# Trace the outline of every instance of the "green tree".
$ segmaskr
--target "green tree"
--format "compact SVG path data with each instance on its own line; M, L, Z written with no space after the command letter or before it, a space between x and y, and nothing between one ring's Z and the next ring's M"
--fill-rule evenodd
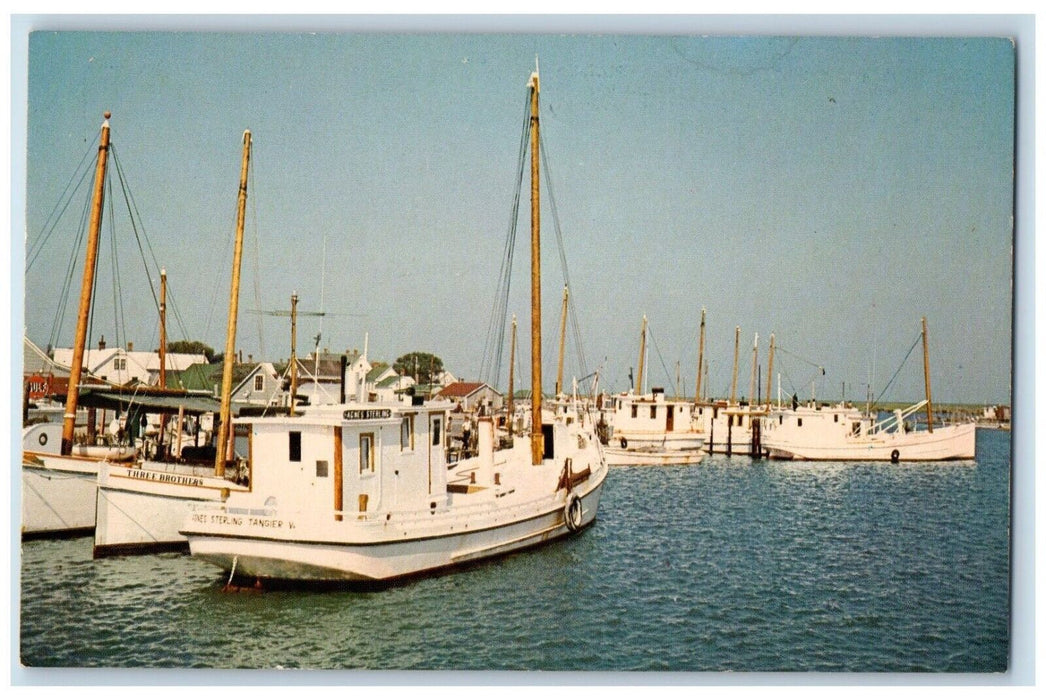
M167 343L167 352L171 353L204 354L208 362L212 363L221 358L222 354L217 354L213 348L200 341L181 340Z
M393 365L393 369L402 376L413 376L418 384L431 384L434 378L443 372L443 362L438 356L428 353L415 351L405 354L398 358Z

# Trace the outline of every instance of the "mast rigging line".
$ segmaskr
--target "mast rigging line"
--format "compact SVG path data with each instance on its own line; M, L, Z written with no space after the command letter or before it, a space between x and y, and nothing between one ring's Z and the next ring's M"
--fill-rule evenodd
M73 200L73 196L79 189L92 171L90 167L84 167L91 155L97 152L99 136L96 135L94 140L89 146L80 162L74 170L60 197L46 219L39 235L27 252L27 260L24 272L28 273L33 264L56 229L59 222ZM81 174L77 181L77 173ZM76 180L75 187L71 184Z
M917 335L915 340L891 378L884 387L877 398L872 402L871 406L875 407L883 397L907 362L911 354L922 338L922 334L921 332Z
M526 171L526 163L531 127L528 97L524 105L523 124L519 145L514 196L511 209L511 217L502 260L497 291L488 326L487 339L480 371L481 379L496 386L500 381L505 345L505 330L508 323L508 306L520 203L522 195L522 184ZM552 217L564 283L568 289L572 290L559 216L552 185L551 167L549 163L548 150L544 135L539 133L539 150L543 167L548 206ZM588 372L576 303L576 293L568 296L568 315L574 347L581 375L591 376Z
M678 394L678 385L673 381L665 363L659 347L652 333L649 323L647 324L647 335L655 349L655 351L660 361L665 374L673 388L673 394Z
M81 252L84 246L92 194L88 191L77 229L77 235L68 260L66 272L48 343L51 348L55 347L64 322L65 311L69 306L69 300L74 276L78 263L83 257Z
M515 243L523 179L525 172L525 162L530 130L529 95L524 103L523 118L523 127L519 141L516 177L509 226L507 232L498 283L488 325L487 338L481 364L480 377L495 387L499 383L503 351L505 326L511 282Z
M543 133L539 133L539 149L542 157L547 195L557 241L558 251L565 285L570 291L574 289L570 278L558 211L552 185L551 168L548 157L548 150ZM571 327L580 373L584 375L588 374L587 363L584 352L580 327L575 301L577 294L571 293L568 297L568 307Z

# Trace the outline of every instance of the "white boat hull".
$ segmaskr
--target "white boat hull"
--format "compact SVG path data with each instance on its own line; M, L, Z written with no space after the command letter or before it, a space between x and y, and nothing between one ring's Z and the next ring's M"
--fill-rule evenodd
M637 449L624 449L607 446L604 450L608 466L645 466L697 464L707 455L702 449L678 450Z
M188 550L187 539L178 532L193 504L208 502L220 502L225 491L247 491L246 487L213 475L213 467L207 467L147 462L143 465L101 465L98 473L97 510L93 553L96 558L113 555Z
M109 460L124 460L134 457L134 449L127 446L96 446L74 445L70 456L59 455L61 443L62 425L53 423L42 423L24 427L22 434L23 455L21 488L22 508L22 536L27 538L66 537L90 534L95 526L95 505L96 483L99 466Z
M882 433L868 437L857 436L836 440L813 441L803 444L793 440L779 441L764 436L763 445L771 458L802 460L837 461L925 461L972 460L975 456L975 424L969 424L938 427L931 433L923 430L904 433Z
M95 526L95 497L99 461L91 459L29 453L23 453L22 475L22 536L26 538L74 536L90 534Z
M590 525L595 519L603 484L602 478L581 496L582 512L579 526L569 527L566 521L564 493L554 502L523 504L514 513L497 508L463 522L454 514L443 520L437 513L432 523L418 528L416 522L401 526L395 519L355 520L348 517L340 524L325 523L317 529L305 521L273 515L196 510L186 522L184 533L188 538L191 554L238 576L269 580L321 583L384 582L444 569L538 545L573 533ZM460 523L461 531L450 531L449 520ZM206 524L206 532L194 531L194 524ZM325 533L314 540L304 532Z

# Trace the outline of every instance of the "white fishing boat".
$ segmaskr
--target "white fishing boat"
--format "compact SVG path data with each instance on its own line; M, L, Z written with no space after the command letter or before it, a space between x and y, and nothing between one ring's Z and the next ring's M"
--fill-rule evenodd
M699 354L697 389L694 411L697 424L706 436L705 450L710 453L737 455L762 456L760 429L764 418L772 410L768 398L765 404L757 394L756 375L758 363L758 333L753 341L752 376L749 393L751 400L739 401L736 395L737 389L738 356L741 330L738 326L735 330L735 347L732 379L729 399L710 401L701 399L701 373L702 361ZM770 340L768 383L773 371L775 343L773 333ZM705 313L702 309L701 332L701 355L703 355L705 323Z
M97 473L97 487L94 502L97 518L94 534L93 556L97 558L117 554L134 554L187 548L187 540L178 532L191 504L210 501L220 501L231 492L243 492L249 490L250 476L246 470L250 460L237 459L234 454L231 408L232 375L234 358L243 234L251 140L250 131L244 131L236 231L217 438L213 464L208 466L180 460L169 462L143 459L132 465L100 464ZM169 404L180 417L190 399L178 397ZM164 344L164 322L165 294L161 289L161 348Z
M638 396L629 393L611 397L610 423L611 429L605 450L609 465L656 465L695 464L705 457L705 434L695 428L691 401L666 399L663 388L654 388L650 394Z
M853 406L839 404L830 406L814 404L775 413L764 422L762 443L769 457L778 459L845 461L933 461L974 459L975 453L975 422L917 429L909 418L926 407L927 402L923 400L902 410L893 411L882 420L874 421Z
M705 456L704 446L705 436L694 421L693 404L685 400L667 399L663 388L653 388L649 394L642 394L646 349L647 319L644 315L642 322L637 380L638 393L627 392L611 397L609 407L604 406L604 419L608 418L608 430L604 433L606 457L609 465L656 465L695 464Z
M919 461L971 460L975 458L976 425L974 421L951 425L934 425L925 317L922 318L922 334L926 398L877 422L850 405L825 406L813 404L775 413L763 421L762 445L771 458L800 460L859 461L887 461L896 462ZM926 416L926 427L917 427L913 416L923 410Z
M427 573L545 543L579 531L594 522L608 468L590 422L559 420L541 406L540 259L532 255L532 391L532 425L530 435L513 438L511 446L495 450L493 418L478 419L477 455L446 466L445 438L448 403L414 400L387 404L357 403L307 408L301 416L250 420L252 490L248 493L233 493L224 503L198 507L186 519L183 529L192 554L248 581L337 582L376 582ZM530 140L532 191L532 247L539 250L538 177L538 74L530 77Z
M28 538L88 534L95 526L94 499L98 468L108 460L131 459L135 453L133 446L84 445L76 433L78 397L96 267L103 208L103 193L110 142L109 112L105 112L101 132L95 174L73 356L69 372L67 396L61 425L31 425L23 428L22 441L23 449L21 483L22 536Z

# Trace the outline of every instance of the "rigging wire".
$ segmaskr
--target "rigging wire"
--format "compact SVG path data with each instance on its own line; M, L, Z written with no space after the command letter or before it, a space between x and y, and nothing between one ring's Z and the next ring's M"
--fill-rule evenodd
M661 363L662 368L671 385L673 386L673 393L678 395L678 387L674 381L673 381L665 363L659 347L653 335L649 322L647 328L647 336L650 340ZM653 384L651 381L651 387Z
M98 140L101 136L96 136L95 141L90 145L74 171L55 205L45 221L37 238L29 248L25 272L28 273L37 258L56 229L62 217L73 200L73 195L80 189L92 170L83 166L91 154L97 151ZM75 178L79 172L79 179ZM76 180L76 185L71 184Z
M488 324L487 337L479 376L488 383L495 386L499 383L503 353L505 325L511 282L515 243L523 178L525 172L527 145L530 131L529 98L524 105L524 113L523 126L518 149L517 171L508 233L507 232L495 299Z
M921 331L906 354L900 365L878 396L871 405L876 406L883 397L907 362L915 348L919 343L922 337Z
M548 157L548 149L543 134L539 134L540 150L544 168L546 189L556 237L559 256L565 285L570 290L574 289L570 278L558 211L552 185L552 179L551 168ZM571 292L568 297L568 308L573 340L579 368L579 374L589 376L575 300L577 295Z
M88 216L91 200L90 192L85 200L81 213L80 221L76 230L77 235L68 260L66 272L48 343L51 348L56 346L58 337L64 324L65 312L69 305L69 300L72 288L74 276L78 262L81 258L86 234Z

